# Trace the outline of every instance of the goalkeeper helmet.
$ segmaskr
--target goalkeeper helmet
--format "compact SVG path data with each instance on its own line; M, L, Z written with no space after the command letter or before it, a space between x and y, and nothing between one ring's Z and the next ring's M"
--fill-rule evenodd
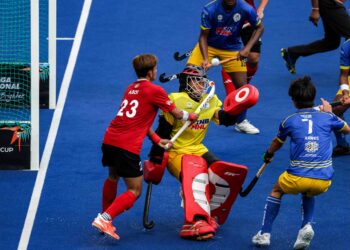
M180 91L184 91L188 93L191 98L197 101L199 101L203 95L207 92L207 90L209 87L209 81L206 74L206 71L201 67L193 65L187 65L186 67L181 74L179 78L180 86Z

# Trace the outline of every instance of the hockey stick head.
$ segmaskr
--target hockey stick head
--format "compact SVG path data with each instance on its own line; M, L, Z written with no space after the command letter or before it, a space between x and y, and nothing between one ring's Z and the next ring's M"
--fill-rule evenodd
M177 61L181 61L190 56L192 52L193 51L189 51L184 54L180 55L180 54L179 52L175 52L174 55L174 59Z
M180 77L181 73L175 74L168 76L167 77L165 73L163 73L159 76L159 80L161 83L165 83L175 79L178 79Z

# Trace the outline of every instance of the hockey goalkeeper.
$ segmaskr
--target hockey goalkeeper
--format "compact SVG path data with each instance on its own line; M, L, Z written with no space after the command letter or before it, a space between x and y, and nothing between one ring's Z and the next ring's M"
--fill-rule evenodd
M199 114L198 120L190 125L177 139L168 152L154 144L150 153L150 161L145 161L144 170L145 181L158 184L161 180L166 165L171 174L179 180L182 186L182 193L185 219L179 235L183 238L198 240L207 240L213 237L219 225L224 223L242 185L247 172L247 167L222 161L207 149L202 143L211 121L219 125L229 126L235 124L237 115L257 101L258 93L254 87L250 86L250 90L244 101L229 105L231 109L221 110L222 103L216 95L211 98ZM169 97L178 108L193 112L205 97L209 84L205 71L200 67L188 65L179 77L180 87L179 92L170 94ZM163 112L160 116L157 132L162 138L171 138L182 126L184 122L178 122L173 116ZM238 90L226 98L234 98Z

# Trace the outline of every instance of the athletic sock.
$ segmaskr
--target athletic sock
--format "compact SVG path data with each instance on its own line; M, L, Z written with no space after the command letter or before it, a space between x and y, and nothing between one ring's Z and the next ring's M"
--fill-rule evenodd
M249 62L246 64L247 68L247 81L249 84L252 78L255 74L258 68L258 63L249 63Z
M266 203L264 211L263 221L261 231L262 235L264 233L271 233L272 227L272 225L275 219L278 214L280 208L281 200L280 198L276 198L271 196L268 196L266 200Z
M230 94L231 92L235 90L235 87L231 78L227 72L226 73L223 69L221 70L222 78L223 82L226 93L226 96Z
M107 178L104 183L102 193L102 212L104 212L113 202L116 197L117 191L117 185L116 181L113 181L108 178Z
M302 223L301 228L303 228L307 223L311 223L313 220L314 208L315 202L315 198L313 197L308 197L305 195L303 195L302 198L302 205L301 203L302 209Z
M108 213L104 212L105 213L101 214L101 216L104 220L109 221L113 220L112 219L110 215Z
M118 196L108 208L105 212L109 214L111 217L113 219L120 214L125 211L132 207L137 198L134 193L130 191L127 191Z

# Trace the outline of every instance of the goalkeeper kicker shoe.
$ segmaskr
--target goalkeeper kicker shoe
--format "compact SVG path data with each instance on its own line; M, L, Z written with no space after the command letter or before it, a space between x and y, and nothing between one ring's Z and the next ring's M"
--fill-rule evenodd
M112 224L112 221L108 221L102 218L101 214L98 214L97 216L92 223L92 226L101 232L109 236L114 239L118 240L121 238L115 233L116 229Z
M296 72L295 66L296 60L296 58L292 56L288 49L282 48L281 51L282 58L284 59L286 65L288 70L291 74L295 74Z
M219 226L219 225L215 217L210 217L208 224L211 226L212 226L212 228L216 231L218 230Z
M297 239L294 245L294 249L299 250L308 248L312 239L314 235L314 232L311 225L310 224L306 224L302 229L300 229L298 234Z
M269 233L264 233L262 234L260 230L252 239L252 243L256 246L261 247L266 247L270 245L270 240L271 234Z
M246 119L239 123L236 123L235 127L236 131L249 134L256 134L260 133L260 130L253 125Z
M185 222L185 223L182 227L180 233L180 237L187 239L198 240L207 240L211 239L214 235L215 233L215 229L204 220L199 220L193 223L189 222Z

